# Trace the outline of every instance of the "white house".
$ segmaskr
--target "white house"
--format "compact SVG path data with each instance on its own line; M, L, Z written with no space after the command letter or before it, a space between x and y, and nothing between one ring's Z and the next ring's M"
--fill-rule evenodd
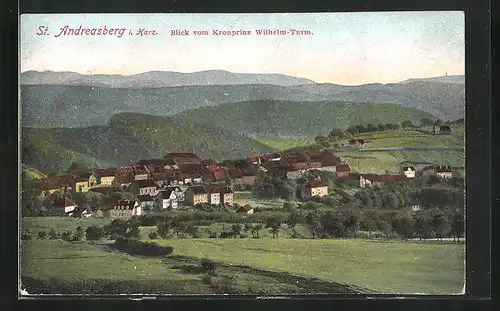
M440 166L436 168L435 173L436 171L436 176L446 179L454 177L453 176L453 172L450 166Z
M177 195L175 190L171 189L169 190L164 190L159 192L159 196L161 200L163 209L166 209L170 207L174 209L178 208L178 195Z
M416 171L414 167L410 166L406 167L403 167L403 174L408 178L415 178L416 176Z

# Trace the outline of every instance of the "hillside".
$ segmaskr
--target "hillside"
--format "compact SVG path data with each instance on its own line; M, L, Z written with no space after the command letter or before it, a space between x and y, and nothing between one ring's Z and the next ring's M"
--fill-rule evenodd
M397 104L406 107L415 108L431 114L444 120L464 118L465 102L464 84L443 83L431 81L417 81L394 84L370 84L358 86L346 86L331 84L320 84L312 83L285 86L273 85L266 80L259 80L261 84L245 84L237 85L237 81L232 85L188 85L165 87L157 83L154 75L143 81L143 87L137 88L133 85L120 88L111 88L108 84L96 82L86 76L77 76L72 80L75 85L56 85L44 84L44 79L28 79L29 85L21 85L22 121L25 127L80 127L105 124L112 115L123 112L132 112L166 116L175 114L190 109L237 102L267 100L296 101L300 102L337 101L360 103ZM64 73L72 78L75 73ZM33 85L37 80L39 84Z
M29 71L21 73L21 84L28 85L34 84L51 85L105 85L109 87L124 88L141 88L198 85L228 85L257 84L266 84L286 86L312 83L316 83L312 80L280 74L234 73L222 70L208 70L190 73L185 73L166 71L151 71L127 76L119 75L98 74L92 75L85 75L73 72L35 71Z
M312 96L308 93L299 91L294 88L270 85L238 85L216 86L184 86L165 88L133 89L108 88L85 86L37 85L21 85L22 119L23 126L30 127L81 127L106 124L110 117L117 113L126 112L132 112L164 116L176 114L185 110L234 102L272 99L285 100L309 101ZM324 100L325 96L315 96Z
M206 107L185 111L172 118L179 120L192 120L198 123L207 124L214 124L229 131L253 137L262 138L262 137L271 138L291 136L305 136L314 137L318 135L326 135L334 127L344 129L352 125L359 124L399 123L404 120L420 121L421 118L432 118L432 115L418 110L390 104L358 104L338 102L301 102L264 100L262 101L252 101L220 105L215 107Z
M189 121L182 121L159 117L140 114L125 113L113 116L106 125L81 128L48 128L44 129L22 128L22 162L45 172L59 171L67 169L73 161L88 167L98 167L123 165L134 163L140 159L162 157L168 152L193 150L202 157L217 159L241 157L253 154L273 151L273 149L244 136L232 133L218 127Z

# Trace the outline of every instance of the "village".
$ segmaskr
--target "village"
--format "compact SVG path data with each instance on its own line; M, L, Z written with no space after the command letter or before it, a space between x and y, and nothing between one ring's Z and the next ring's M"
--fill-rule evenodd
M247 204L240 206L234 203L234 193L236 189L251 188L255 183L258 176L290 181L305 180L297 185L296 193L299 199L328 196L330 190L326 174L332 174L340 180L358 188L376 187L390 183L409 183L423 176L434 175L441 179L450 179L455 175L451 166L427 166L417 169L412 166L402 166L398 175L383 174L367 174L351 170L351 167L331 150L324 149L316 152L297 152L289 154L275 153L252 156L245 159L225 160L218 163L210 159L201 159L195 152L177 153L168 153L164 158L141 160L131 165L119 167L96 169L60 174L41 181L39 190L42 198L57 193L61 195L53 204L50 215L81 217L95 216L112 219L130 219L134 214L138 216L154 212L156 204L163 210L176 210L179 206L188 207L195 207L201 204L233 207L234 212L250 214L254 212L253 207ZM92 192L104 194L118 192L130 194L130 199L115 199L106 201L94 211L84 206L78 206L64 195L71 192L82 193ZM420 208L417 202L410 207L417 212ZM362 141L352 140L347 144L362 144Z

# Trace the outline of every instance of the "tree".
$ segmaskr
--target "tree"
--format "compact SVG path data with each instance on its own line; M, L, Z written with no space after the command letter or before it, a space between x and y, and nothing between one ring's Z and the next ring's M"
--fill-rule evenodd
M125 237L127 232L128 226L127 222L121 219L114 219L110 224L105 227L105 230L106 234L110 235L111 239L116 239L119 237Z
M414 225L412 219L406 215L401 214L397 214L396 217L393 218L392 222L392 226L394 229L394 231L407 241L409 237L411 237L414 227Z
M360 133L359 129L357 127L353 126L349 127L346 131L347 132L351 135L353 136L358 134L359 133Z
M449 224L446 215L440 212L437 212L432 218L431 223L432 229L434 232L436 236L441 242L443 237L447 232Z
M198 227L196 226L192 223L189 223L184 226L184 230L183 231L193 237L197 237L198 231Z
M407 129L407 128L411 128L413 127L413 123L410 120L406 120L401 123L401 127Z
M367 231L369 237L371 236L371 232L376 230L377 228L375 221L370 217L365 217L360 223L360 229L364 231Z
M368 124L366 128L366 129L368 132L372 132L377 131L377 126L376 126L372 124Z
M49 233L49 239L54 240L59 238L59 234L55 231L55 229L51 227Z
M341 139L345 136L344 135L343 131L337 128L333 128L328 135L328 139L332 140L336 140Z
M135 227L128 228L127 233L126 231L125 237L137 240L140 239L140 230L138 226L133 226Z
M273 216L266 219L266 228L269 228L273 235L273 238L278 238L278 234L281 226L281 219L277 216Z
M24 231L21 235L21 240L31 240L32 238L31 232L27 231Z
M286 221L287 226L293 230L292 238L296 238L297 233L295 229L296 226L300 219L300 217L298 213L294 211L290 213L287 218Z
M170 231L170 227L168 222L165 221L157 225L157 232L160 237L164 239L166 239L168 236Z
M153 231L149 233L148 236L151 240L155 240L159 238L159 236L158 232L154 231Z
M94 225L89 227L86 230L86 239L90 241L95 241L103 239L105 235L105 232L103 228Z
M47 233L45 231L42 231L38 232L38 239L43 240L45 240L47 237Z
M463 234L465 230L464 223L464 216L460 213L454 213L452 219L451 228L451 232L453 236L454 240L454 242L456 238L458 242L459 240L460 242L460 238Z
M71 231L67 230L69 231L64 231L61 235L62 240L67 241L68 241L68 242L72 240L72 231Z
M77 162L73 161L66 171L66 172L71 173L77 173L82 171L86 169L83 165Z
M358 229L359 223L359 213L353 210L347 210L343 218L345 219L342 222L343 226L348 232L352 232L354 237L355 239L356 237L356 233Z
M262 230L263 226L260 224L255 225L251 230L253 231L251 231L252 235L253 235L257 238L260 238L259 231Z
M315 239L322 229L321 222L319 221L320 215L321 214L315 211L310 213L306 216L306 222L309 226L312 234L314 236L311 238Z
M315 139L315 143L321 146L322 147L326 147L330 146L330 143L327 137L321 136L316 136Z
M232 227L232 233L233 237L239 236L241 232L241 226L238 224L233 224Z
M384 124L378 124L377 127L378 131L384 131L386 128Z
M73 235L73 241L81 241L83 238L85 233L82 227L80 226L78 226L75 230L75 231Z

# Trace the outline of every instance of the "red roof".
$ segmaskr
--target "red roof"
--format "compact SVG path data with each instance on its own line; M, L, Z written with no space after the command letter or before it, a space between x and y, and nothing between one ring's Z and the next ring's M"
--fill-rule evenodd
M213 173L216 180L221 180L226 178L225 170L223 169L218 169L220 170L216 170L211 173Z
M328 186L328 182L323 180L313 180L309 182L309 186L312 188L322 187L326 187Z
M117 174L115 179L121 184L130 183L132 183L135 179L134 175L131 173L123 173L121 174Z
M236 212L247 212L253 209L250 205L246 204L238 208Z
M304 170L309 168L308 164L306 163L292 163L291 165L293 169L300 170Z

